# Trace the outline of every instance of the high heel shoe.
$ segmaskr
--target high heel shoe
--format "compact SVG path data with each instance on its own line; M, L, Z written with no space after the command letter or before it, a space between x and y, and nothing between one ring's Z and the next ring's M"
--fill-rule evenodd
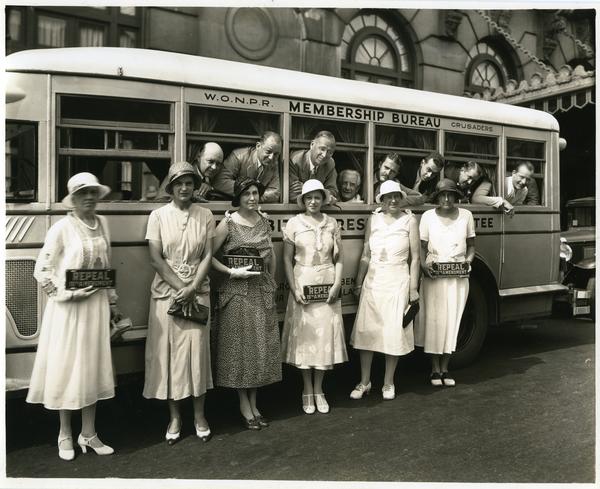
M315 411L314 399L314 395L312 394L302 394L302 407L304 412L309 415L314 413Z
M87 453L87 446L93 449L97 455L109 455L114 453L114 449L111 447L102 443L98 437L96 432L93 436L89 437L85 437L81 434L79 435L78 440L78 444L84 454ZM90 442L95 439L102 445L98 447L91 446Z
M392 384L387 384L383 386L382 391L382 396L384 400L391 400L395 399L395 386Z
M75 455L75 451L73 448L67 449L61 449L61 442L70 440L72 444L72 436L60 436L59 434L58 441L58 445L59 457L63 460L70 461L74 459Z
M261 425L259 423L258 418L254 417L250 419L243 417L243 422L245 427L250 430L259 430L261 429Z
M350 398L356 400L362 399L363 395L368 395L371 389L371 382L369 381L370 382L366 385L365 385L361 383L357 384L355 388L350 394Z
M179 441L180 439L181 427L181 423L177 432L174 433L170 432L171 422L170 422L168 426L167 431L165 435L165 439L169 445L173 445Z
M264 417L261 415L257 415L259 416L255 416L256 421L257 421L261 428L264 428L269 426L269 421Z
M204 429L199 428L195 423L196 436L202 440L203 442L207 442L211 439L212 435L210 428Z
M327 402L323 393L319 394L314 394L316 403L317 410L321 413L325 414L329 412L330 408L328 403Z

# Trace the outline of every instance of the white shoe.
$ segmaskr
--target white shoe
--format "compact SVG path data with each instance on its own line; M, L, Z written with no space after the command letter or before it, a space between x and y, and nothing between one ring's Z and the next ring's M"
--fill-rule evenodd
M73 448L67 449L62 449L60 445L61 445L61 442L68 440L72 441L72 437L70 436L62 436L62 438L59 434L58 441L59 457L63 460L69 461L73 460L75 456L75 452Z
M314 395L312 394L302 394L302 408L306 415L307 414L313 414L315 411L314 399Z
M321 413L325 414L329 412L330 408L325 398L325 395L321 393L322 394L314 394L317 410Z
M196 436L202 440L203 442L207 442L211 439L212 435L210 428L204 429L199 428L195 423Z
M181 424L178 431L174 433L169 431L170 429L171 423L169 423L165 437L165 439L169 445L172 445L179 441L180 437L181 429Z
M384 401L385 400L391 400L395 399L395 387L392 383L392 385L384 385L382 389L382 393Z
M92 437L87 438L80 434L78 438L78 443L83 453L87 453L87 446L93 449L97 455L109 455L114 453L114 449L111 447L102 443L98 437L96 432ZM97 447L91 446L90 442L95 439L99 442L101 446Z
M363 395L368 395L371 389L371 383L369 380L369 384L365 385L361 383L357 384L355 388L350 394L350 398L355 400L362 399Z

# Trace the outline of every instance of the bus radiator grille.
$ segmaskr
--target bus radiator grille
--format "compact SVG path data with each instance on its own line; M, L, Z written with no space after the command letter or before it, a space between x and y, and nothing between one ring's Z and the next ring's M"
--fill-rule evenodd
M6 306L13 317L19 334L23 336L28 337L35 335L38 329L38 314L37 310L38 288L37 283L33 275L35 265L35 261L30 259L24 260L6 260Z

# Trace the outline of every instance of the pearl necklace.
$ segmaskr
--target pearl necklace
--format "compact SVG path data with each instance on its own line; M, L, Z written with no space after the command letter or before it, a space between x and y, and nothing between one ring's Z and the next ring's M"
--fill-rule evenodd
M84 226L90 230L96 230L98 227L98 221L96 217L94 217L95 224L92 226L91 226L87 224L74 213L73 214L73 215L75 218L77 220Z

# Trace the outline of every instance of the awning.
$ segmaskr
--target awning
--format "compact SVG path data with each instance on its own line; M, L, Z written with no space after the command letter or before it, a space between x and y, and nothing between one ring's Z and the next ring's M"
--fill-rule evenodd
M534 73L529 80L524 80L519 83L513 80L509 80L505 87L498 87L493 91L487 88L480 94L476 94L471 98L476 98L537 109L553 114L560 111L565 112L573 108L581 108L589 104L595 104L595 70L587 71L579 64L574 70L570 65L565 65L556 73L551 72L544 77L541 73Z

